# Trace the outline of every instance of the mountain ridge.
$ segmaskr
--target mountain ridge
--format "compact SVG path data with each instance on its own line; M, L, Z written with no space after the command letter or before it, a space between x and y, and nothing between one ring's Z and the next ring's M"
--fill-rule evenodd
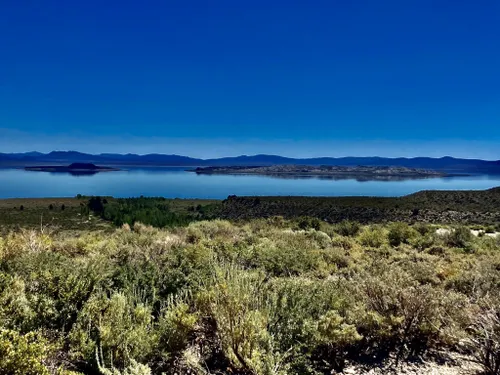
M440 158L424 157L402 157L390 158L377 156L367 157L357 157L353 156L339 157L294 158L277 155L259 154L205 159L173 154L164 154L156 153L140 155L136 154L123 154L111 153L91 154L74 151L60 151L56 150L48 153L31 152L23 153L0 153L0 166L25 166L29 164L56 163L86 162L90 163L94 162L111 165L134 166L184 166L188 167L199 166L255 166L290 165L295 164L317 166L321 165L330 166L385 166L432 169L444 171L500 174L500 160L490 160L457 158L446 156Z

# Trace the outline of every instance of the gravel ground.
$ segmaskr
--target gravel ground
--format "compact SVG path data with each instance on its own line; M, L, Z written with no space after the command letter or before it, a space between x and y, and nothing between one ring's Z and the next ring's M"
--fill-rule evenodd
M406 362L395 366L394 362L389 361L380 365L373 365L365 367L361 366L349 366L340 374L345 375L475 375L480 373L481 368L477 365L464 358L454 354L446 354L446 360L437 362L433 361Z

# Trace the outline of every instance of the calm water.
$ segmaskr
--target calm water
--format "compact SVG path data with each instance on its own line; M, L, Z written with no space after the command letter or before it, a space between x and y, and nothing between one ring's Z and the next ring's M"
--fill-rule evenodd
M19 169L0 169L0 198L29 197L72 197L78 194L87 195L106 195L118 197L145 196L160 196L174 198L225 198L229 195L285 195L330 196L362 195L377 196L400 196L426 189L484 189L500 186L500 176L474 176L386 182L382 181L328 180L315 178L297 179L286 179L263 176L242 175L238 176L220 175L198 175L186 171L182 168L150 168L148 169L134 169L123 171L101 173L89 176L74 176L67 174L55 174L44 172L32 172Z

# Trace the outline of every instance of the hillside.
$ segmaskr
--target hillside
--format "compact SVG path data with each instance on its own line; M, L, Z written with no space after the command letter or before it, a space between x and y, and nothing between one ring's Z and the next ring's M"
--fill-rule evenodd
M500 187L483 191L425 191L399 198L371 197L230 197L222 202L215 214L219 217L229 219L245 219L262 217L281 216L288 218L304 216L315 217L328 222L337 222L347 219L366 223L375 222L401 221L410 222L433 222L450 223L489 224L500 223Z

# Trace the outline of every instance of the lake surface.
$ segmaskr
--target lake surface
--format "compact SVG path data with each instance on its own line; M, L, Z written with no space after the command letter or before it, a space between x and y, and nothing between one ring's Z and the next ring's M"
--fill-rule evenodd
M334 180L314 178L286 179L266 176L246 175L200 175L185 171L186 167L178 168L137 168L115 172L107 172L86 176L75 176L68 174L26 171L22 169L0 169L0 198L51 197L72 197L78 194L87 195L102 195L119 197L148 196L161 196L169 198L203 198L222 199L230 195L260 195L347 196L400 196L423 190L480 190L500 186L500 175L490 176L483 175L398 181L358 181L354 179L342 180Z

